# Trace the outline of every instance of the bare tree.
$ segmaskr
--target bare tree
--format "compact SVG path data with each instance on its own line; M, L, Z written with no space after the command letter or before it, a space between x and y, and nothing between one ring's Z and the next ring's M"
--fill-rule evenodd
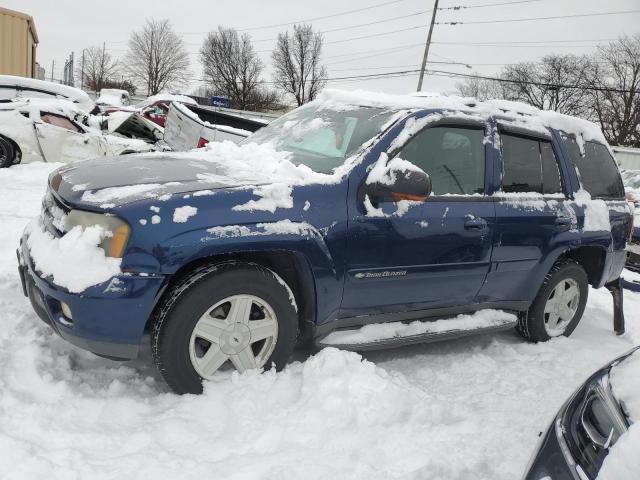
M179 86L185 84L189 77L189 63L188 54L183 41L173 30L169 20L157 20L151 19L146 21L142 29L131 34L128 44L128 51L125 58L125 62L128 72L135 81L145 86L149 95L154 95L165 89Z
M323 39L321 32L314 32L311 25L294 25L292 34L285 32L278 35L276 47L272 53L272 59L274 72L273 76L275 84L286 93L292 95L299 106L314 99L324 86L327 78L326 68L319 63L322 51Z
M475 98L482 101L490 99L505 98L506 94L503 83L494 80L472 77L456 84L456 88L459 94L463 96Z
M585 83L587 67L590 63L588 58L584 56L551 54L544 57L537 63L525 62L506 66L500 77L508 81L504 83L505 97L511 100L523 101L541 109L558 111L569 115L584 116L587 112L587 106L585 100L585 91L580 87Z
M205 82L211 84L214 93L228 97L235 108L244 109L250 108L252 103L259 99L259 78L263 68L263 64L256 54L248 34L239 35L235 29L219 26L217 32L210 32L205 39L200 51L201 62L203 66Z
M97 92L106 86L110 79L116 72L118 68L118 62L108 53L103 45L102 47L96 46L92 46L84 50L84 61L78 65L76 75L81 78L82 88L86 88Z
M595 120L599 122L608 141L613 145L624 145L640 147L640 35L624 36L613 42L599 48L594 61L590 63L590 67L588 72L587 85L596 88L588 91L588 105L593 111Z

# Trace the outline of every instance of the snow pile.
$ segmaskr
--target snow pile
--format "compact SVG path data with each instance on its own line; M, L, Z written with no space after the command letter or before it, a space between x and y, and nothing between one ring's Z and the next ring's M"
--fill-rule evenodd
M610 376L612 391L623 407L625 414L634 422L626 433L620 437L607 456L598 475L598 480L636 480L640 471L640 458L638 454L640 450L640 351L635 351L632 355L611 369Z
M406 172L424 173L419 167L408 161L404 160L397 156L389 161L386 153L382 152L367 177L366 182L368 184L378 183L391 186L397 181L397 173L401 171Z
M102 204L109 202L130 198L137 198L142 195L151 198L155 197L155 192L162 188L163 184L152 183L147 184L140 184L105 188L93 191L90 190L84 191L81 199L84 202L96 204Z
M614 395L622 404L627 415L635 422L640 423L640 349L619 364L612 368L610 375L611 384Z
M425 334L435 334L453 331L465 331L499 326L516 323L516 318L514 314L498 310L486 309L467 315L461 314L453 318L428 321L417 320L410 323L397 322L366 325L356 330L343 330L332 332L322 340L322 344L340 345L370 343L392 338L399 338Z
M637 480L640 470L640 438L640 421L633 424L627 432L619 438L606 457L596 479L598 480Z
M183 95L178 94L164 93L162 92L155 95L150 96L145 100L135 106L135 108L141 109L159 102L177 102L190 105L197 105L196 101L190 97Z
M173 217L173 221L176 223L186 223L189 218L197 214L197 208L190 206L182 206L184 207L179 207L174 210Z
M279 183L274 184L266 185L257 188L253 190L253 194L260 198L257 200L251 200L244 204L234 206L232 209L238 211L247 210L251 211L256 210L265 210L273 213L278 208L293 208L292 188L290 185Z
M207 231L211 236L202 238L202 241L214 240L220 238L227 238L251 236L276 235L303 235L308 236L314 234L318 234L317 230L311 225L305 222L293 222L288 219L270 223L260 223L256 224L257 230L253 230L247 226L239 225L218 226L207 229Z
M105 237L105 232L103 228L98 226L83 228L78 226L73 228L62 237L56 238L44 230L38 218L34 219L27 227L29 251L36 267L44 276L51 276L54 283L74 293L79 293L91 286L105 282L112 277L121 273L120 269L121 259L106 257L104 250L98 247Z
M593 200L590 194L582 189L575 193L575 204L585 208L584 213L584 222L583 231L610 231L611 227L608 207L604 200L597 199Z

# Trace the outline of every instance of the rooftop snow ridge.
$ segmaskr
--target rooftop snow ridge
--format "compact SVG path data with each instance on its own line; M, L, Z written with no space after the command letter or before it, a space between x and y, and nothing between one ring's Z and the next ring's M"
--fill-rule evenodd
M524 103L498 99L484 101L480 101L472 97L464 97L453 95L434 94L420 95L397 95L359 90L349 91L334 89L325 89L317 96L317 102L329 108L346 110L350 106L366 106L398 110L403 109L411 110L420 109L441 109L475 116L481 119L496 118L506 121L516 121L520 126L533 129L550 128L583 137L585 141L593 140L607 145L606 141L598 125L587 120L562 114L554 111L542 110Z

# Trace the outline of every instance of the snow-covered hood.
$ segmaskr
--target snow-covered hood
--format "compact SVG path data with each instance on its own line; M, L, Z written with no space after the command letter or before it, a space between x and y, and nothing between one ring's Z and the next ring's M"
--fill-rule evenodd
M251 143L239 145L227 141L210 143L207 148L194 150L190 152L154 153L95 159L76 163L62 168L52 174L50 182L61 198L73 206L88 205L98 206L107 204L114 207L143 199L154 199L173 194L247 186L270 186L253 192L260 197L270 197L269 206L273 202L290 203L291 186L299 185L336 183L345 172L339 172L331 175L318 173L303 165L294 165L289 159L290 153L277 151L268 144Z
M223 166L215 161L206 161L195 158L187 160L167 154L142 154L101 158L76 163L63 167L52 174L50 182L62 199L72 206L80 206L99 207L106 204L115 207L143 199L154 199L169 194L185 193L204 190L211 190L257 184L259 180L252 182L249 178L243 181L220 174ZM56 179L57 174L62 178Z

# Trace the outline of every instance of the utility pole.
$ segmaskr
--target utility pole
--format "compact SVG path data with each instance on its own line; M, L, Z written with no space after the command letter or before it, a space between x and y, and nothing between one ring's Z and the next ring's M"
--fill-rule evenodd
M425 72L432 34L435 22L438 5L439 0L435 0L433 10L431 21L426 42L424 54L417 87L417 91L420 92L422 89L423 80Z
M51 78L51 82L53 82L54 68L55 64L55 60L52 60L51 74L50 76Z
M82 50L81 70L81 78L80 89L84 89L84 78L85 58L85 49Z

